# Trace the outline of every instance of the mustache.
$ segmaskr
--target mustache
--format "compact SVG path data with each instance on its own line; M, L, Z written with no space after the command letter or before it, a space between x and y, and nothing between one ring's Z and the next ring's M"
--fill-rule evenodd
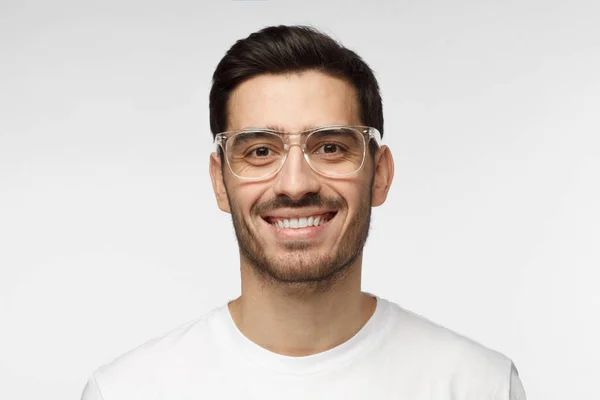
M255 215L259 215L273 211L282 208L300 208L314 206L323 208L340 209L346 207L346 202L340 198L335 198L323 197L317 193L312 193L304 196L298 200L294 200L286 196L281 196L254 206L252 212Z

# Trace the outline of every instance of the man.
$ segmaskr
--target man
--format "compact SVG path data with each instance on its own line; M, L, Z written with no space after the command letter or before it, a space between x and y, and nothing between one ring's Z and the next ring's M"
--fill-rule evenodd
M217 66L210 95L210 124L218 149L210 158L210 173L219 209L231 214L240 249L241 296L198 319L149 342L94 372L83 393L83 400L184 399L465 399L526 399L516 369L510 359L373 294L361 292L362 255L369 228L371 207L383 204L395 174L390 149L381 143L383 116L378 84L370 68L354 53L311 27L267 27L234 44Z

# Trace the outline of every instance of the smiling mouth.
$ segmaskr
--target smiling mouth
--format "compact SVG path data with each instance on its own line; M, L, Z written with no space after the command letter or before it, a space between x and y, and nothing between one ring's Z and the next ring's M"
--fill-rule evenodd
M311 216L285 218L281 217L264 217L263 219L268 223L278 228L287 229L298 229L310 227L317 227L325 224L331 220L338 212L327 212L327 213L311 215Z

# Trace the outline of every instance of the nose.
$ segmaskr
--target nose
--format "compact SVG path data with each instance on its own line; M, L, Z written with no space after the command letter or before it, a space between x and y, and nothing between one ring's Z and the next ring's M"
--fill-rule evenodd
M307 163L300 145L296 144L290 146L287 157L284 164L279 172L276 176L274 184L274 190L276 195L284 195L293 200L297 201L306 195L312 193L318 193L321 185L318 176Z

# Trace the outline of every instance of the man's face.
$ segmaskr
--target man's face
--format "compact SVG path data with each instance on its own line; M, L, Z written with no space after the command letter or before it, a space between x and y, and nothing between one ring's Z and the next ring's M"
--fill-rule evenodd
M231 213L243 261L268 281L297 287L324 290L347 273L349 266L360 257L369 229L373 175L373 161L369 155L361 171L349 178L337 179L323 177L311 169L304 158L300 146L291 146L284 165L278 174L266 180L257 182L242 181L234 176L226 165L222 173L214 153L211 172L215 191L219 192L219 184L226 190L226 196L218 196L220 208ZM230 99L228 130L276 126L287 132L298 132L308 127L319 127L327 125L359 125L356 92L346 81L313 71L300 74L280 75L261 75L248 80L235 89ZM311 217L327 221L322 225L298 229L276 226L278 220Z

